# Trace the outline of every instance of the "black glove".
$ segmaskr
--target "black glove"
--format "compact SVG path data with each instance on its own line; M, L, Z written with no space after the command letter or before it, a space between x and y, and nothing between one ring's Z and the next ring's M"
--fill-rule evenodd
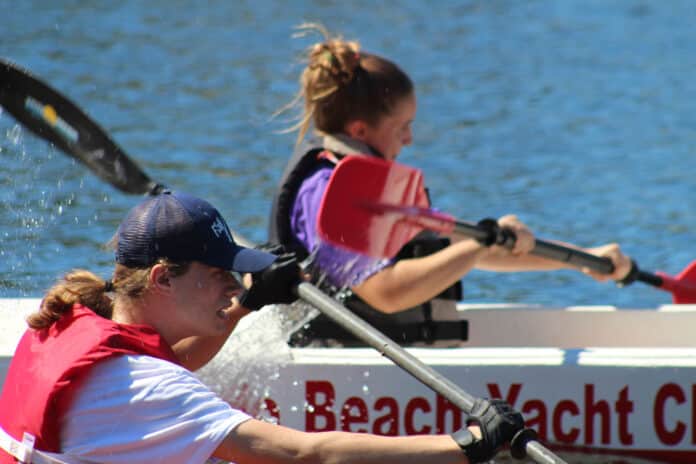
M278 256L285 254L289 252L284 245L276 243L270 242L266 242L255 246L254 249L264 251L268 253L274 254Z
M287 304L291 303L297 299L294 292L295 287L301 282L300 274L300 270L295 253L287 253L279 256L270 266L263 270L252 274L252 284L250 288L242 293L239 298L240 304L250 310L255 311L266 305L275 304Z
M476 439L470 431L465 427L452 434L453 439L459 444L471 464L487 462L493 458L503 445L511 441L517 432L524 428L524 420L521 414L513 409L507 402L499 399L477 399L474 404L466 425L478 425L481 430L482 439Z

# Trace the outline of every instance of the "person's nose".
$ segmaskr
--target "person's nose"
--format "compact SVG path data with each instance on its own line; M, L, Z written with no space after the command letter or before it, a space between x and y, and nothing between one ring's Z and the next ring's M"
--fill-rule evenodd
M232 274L228 274L226 281L226 293L230 295L230 296L234 296L240 292L243 288L243 287L239 280L236 276Z
M413 140L412 130L409 128L406 132L402 142L403 145L406 146L411 145Z

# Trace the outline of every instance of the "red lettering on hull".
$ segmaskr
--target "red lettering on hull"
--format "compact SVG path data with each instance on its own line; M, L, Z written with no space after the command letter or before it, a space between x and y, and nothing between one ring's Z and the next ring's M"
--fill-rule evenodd
M584 384L580 398L567 397L550 402L540 398L528 397L523 383L513 383L506 387L491 382L487 387L490 397L504 399L524 414L527 426L536 429L541 441L578 449L609 449L635 446L637 440L631 428L632 417L637 413L636 406L631 398L629 386L625 386L616 393L615 399L599 397L595 384ZM368 432L381 435L449 433L463 426L465 416L456 406L439 395L433 397L419 396L410 398L380 397L371 402L360 396L351 396L343 400L337 400L334 385L328 380L312 380L305 383L305 430L314 432L340 429L355 432ZM645 403L641 405L640 418L652 418L654 436L641 436L641 440L656 441L665 446L670 447L696 444L696 383L685 388L677 383L665 383L656 390L651 410ZM280 412L276 403L270 399L265 399L265 409L280 422ZM682 413L675 418L675 411Z

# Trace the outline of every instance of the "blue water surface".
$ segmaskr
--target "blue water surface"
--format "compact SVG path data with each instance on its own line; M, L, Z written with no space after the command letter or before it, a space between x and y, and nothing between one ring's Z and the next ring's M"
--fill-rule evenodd
M118 143L155 181L202 196L214 203L237 231L255 241L264 241L271 193L294 142L294 135L279 133L292 122L270 116L293 98L302 66L299 55L315 38L292 39L293 27L305 21L319 21L336 33L360 40L364 49L393 58L413 77L419 98L414 143L399 160L423 169L436 207L467 221L514 212L541 236L589 246L616 241L646 269L676 274L694 259L696 218L692 211L696 142L696 3L686 0L665 2L584 0L544 1L294 1L31 1L0 0L4 18L0 39L0 57L20 64L71 98L106 129ZM104 247L124 213L141 198L121 193L91 174L85 167L21 128L6 112L0 117L0 297L39 296L66 270L81 266L109 276L112 255ZM577 272L497 274L475 271L464 280L468 302L507 302L558 305L606 304L645 308L671 302L670 294L641 284L619 290L612 284L599 284Z

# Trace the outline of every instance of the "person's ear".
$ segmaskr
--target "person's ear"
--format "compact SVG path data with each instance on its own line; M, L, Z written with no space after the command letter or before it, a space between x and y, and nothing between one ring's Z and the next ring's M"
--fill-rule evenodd
M167 267L161 264L155 264L151 269L149 276L149 280L150 288L157 291L164 291L168 292L171 287L171 281L169 272Z
M348 136L352 138L357 140L364 141L367 131L367 123L362 120L353 120L347 124L345 129Z
M246 273L241 276L241 279L237 279L246 289L248 289L252 286L253 282L253 277L251 273Z

